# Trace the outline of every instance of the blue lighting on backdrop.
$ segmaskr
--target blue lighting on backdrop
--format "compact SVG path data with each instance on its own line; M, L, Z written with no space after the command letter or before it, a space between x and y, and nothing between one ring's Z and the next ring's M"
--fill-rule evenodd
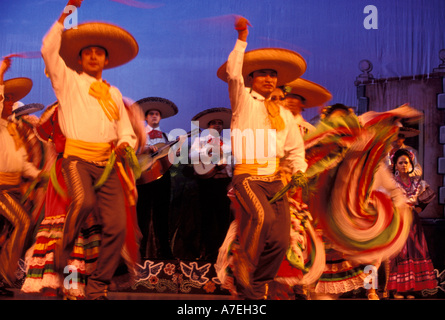
M105 21L119 25L133 34L139 44L139 54L134 60L123 66L104 72L103 78L120 89L123 95L135 100L150 96L164 97L176 103L179 109L179 114L164 121L161 126L166 131L181 127L188 131L190 127L190 119L197 113L209 107L229 107L227 85L216 77L217 68L225 62L234 45L237 35L233 27L233 14L245 16L252 24L248 41L248 50L264 47L281 47L297 51L306 59L308 67L303 77L329 88L333 95L332 103L337 102L353 106L357 105L355 79L360 73L358 62L363 59L370 60L375 65L371 73L377 78L381 78L430 73L440 62L438 55L439 50L445 48L445 1L441 0L354 0L158 0L84 0L78 14L78 22L95 21ZM66 0L1 0L0 5L0 56L18 52L39 51L43 37L65 6ZM22 76L31 78L34 83L33 91L21 102L50 104L56 100L49 80L44 74L44 64L42 59L16 59L4 79ZM308 120L317 114L318 110L307 110L303 115Z

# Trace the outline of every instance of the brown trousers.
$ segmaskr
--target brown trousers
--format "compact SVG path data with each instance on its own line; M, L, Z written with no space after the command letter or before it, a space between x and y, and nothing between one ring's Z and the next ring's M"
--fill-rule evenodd
M239 263L246 265L236 266L237 270L247 270L248 276L241 274L236 275L237 279L237 290L241 298L254 299L262 299L267 293L267 284L275 278L289 245L290 231L290 221L289 206L286 196L272 204L268 202L275 194L283 188L282 182L278 177L264 176L252 176L244 174L234 176L232 181L237 198L243 209L240 216L240 229L239 238L241 251Z
M93 187L104 171L104 167L70 156L62 161L62 171L67 187L67 193L71 200L66 217L63 233L62 244L58 251L56 262L59 270L64 268L75 241L86 218L95 209L102 228L101 240L96 270L88 278L86 289L86 298L93 299L105 295L108 286L120 262L122 248L125 242L126 224L125 200L123 190L117 174L114 168L106 181L98 190Z
M0 239L3 239L0 244L0 282L3 278L10 286L16 279L16 273L18 266L18 262L24 252L26 246L32 223L29 215L20 203L21 197L19 186L0 186Z

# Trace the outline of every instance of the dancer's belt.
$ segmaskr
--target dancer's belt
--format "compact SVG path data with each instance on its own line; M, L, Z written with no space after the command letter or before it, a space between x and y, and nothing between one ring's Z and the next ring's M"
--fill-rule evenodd
M9 185L13 186L15 185L19 185L21 180L21 176L20 172L11 172L13 173L5 172L0 172L0 185Z
M243 163L247 161L243 159L242 163L235 165L234 170L234 175L246 174L253 175L273 175L278 172L279 162L279 158L269 158L265 159L262 159L262 161L254 160L254 163L251 164L247 163Z
M79 140L67 139L66 142L64 154L65 158L69 156L76 156L87 161L92 161L96 162L101 161L105 161L109 159L112 151L111 144L109 143L97 143L87 142Z

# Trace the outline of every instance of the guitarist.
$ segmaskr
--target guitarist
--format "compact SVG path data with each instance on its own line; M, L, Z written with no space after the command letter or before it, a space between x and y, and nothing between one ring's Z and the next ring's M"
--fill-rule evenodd
M230 210L230 201L227 195L227 192L231 182L232 173L231 156L231 146L229 140L227 143L223 142L222 131L229 128L232 114L231 110L227 108L211 108L197 114L191 121L199 121L199 127L202 129L209 129L209 134L196 138L191 147L190 153L191 159L205 159L209 160L212 156L217 156L218 150L221 160L216 163L211 173L197 179L199 191L199 198L201 218L200 247L200 259L211 261L216 261L218 250L222 243L232 220Z
M173 257L170 246L169 235L169 215L171 188L171 179L170 172L166 171L160 178L148 183L137 184L138 195L137 212L138 222L142 235L140 250L142 258L172 259ZM147 137L145 146L142 152L152 154L158 151L157 144L169 142L168 135L160 130L160 120L176 115L178 109L174 103L166 99L155 97L148 97L135 102L141 107L145 115ZM154 243L152 243L150 232L150 222L152 222L154 237Z

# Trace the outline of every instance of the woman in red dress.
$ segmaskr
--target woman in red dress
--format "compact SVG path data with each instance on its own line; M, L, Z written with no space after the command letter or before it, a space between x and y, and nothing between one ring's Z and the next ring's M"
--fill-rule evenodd
M419 216L419 213L435 198L435 193L431 191L427 183L416 176L409 176L414 169L413 156L410 151L404 149L400 149L393 155L393 172L397 185L402 189L406 196L407 202L412 207L413 221L409 235L405 245L400 253L393 259L389 263L389 273L386 290L387 291L395 290L394 298L399 299L407 298L414 299L414 293L427 289L434 290L437 285L437 281L432 262L429 255L428 246L424 234Z

